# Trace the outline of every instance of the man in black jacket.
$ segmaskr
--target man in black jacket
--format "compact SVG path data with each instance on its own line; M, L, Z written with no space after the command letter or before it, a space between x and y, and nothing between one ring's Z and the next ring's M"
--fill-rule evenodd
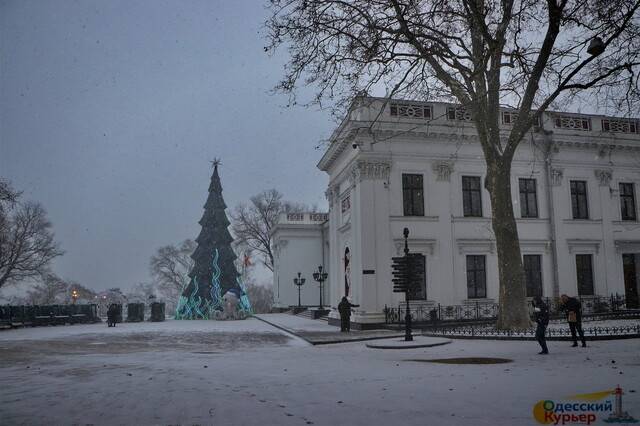
M572 347L578 347L576 331L580 337L582 343L582 347L586 347L586 342L581 324L581 302L576 298L567 296L566 294L562 294L561 297L565 312L566 312L571 333L573 339L573 343Z
M340 315L341 321L341 332L350 332L350 322L351 308L360 306L356 304L352 304L348 301L347 297L343 297L341 302L338 305L338 310Z
M535 336L542 349L542 351L538 354L544 355L549 354L546 342L546 330L548 326L549 322L549 311L547 305L542 300L541 296L535 296L532 301L534 308L534 320L537 325Z

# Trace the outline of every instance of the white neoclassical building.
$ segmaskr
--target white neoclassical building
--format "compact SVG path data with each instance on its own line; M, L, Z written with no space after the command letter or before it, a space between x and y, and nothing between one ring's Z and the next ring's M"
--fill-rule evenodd
M315 213L304 212L300 213L280 213L275 226L272 231L272 237L274 257L274 264L273 305L276 310L301 305L307 307L319 307L321 295L323 303L329 306L329 280L324 282L321 290L320 283L314 280L313 273L317 271L320 265L328 272L328 217L327 213ZM295 285L294 280L305 280L301 285Z
M412 306L450 305L498 301L498 268L489 197L482 184L487 170L473 123L465 111L453 104L383 100L376 98L358 98L353 104L347 117L333 133L329 147L317 166L329 175L328 197L329 203L328 222L304 222L299 230L284 216L274 231L274 243L290 240L289 244L280 244L275 276L276 283L292 278L295 266L287 263L291 255L306 260L306 248L301 241L308 234L312 269L319 258L328 270L326 304L334 309L329 318L338 318L335 308L344 294L360 306L352 317L355 328L384 322L384 307L403 305L404 294L392 292L392 257L404 254L403 228L409 228L409 250L423 255L425 274L422 289L411 302ZM519 147L512 164L512 194L527 281L528 296L556 297L563 293L585 297L617 294L626 296L630 303L637 303L640 268L640 227L637 189L640 184L640 143L639 120L547 111ZM501 117L505 133L518 111L504 110ZM293 305L291 296L283 302ZM289 284L293 295L296 286Z

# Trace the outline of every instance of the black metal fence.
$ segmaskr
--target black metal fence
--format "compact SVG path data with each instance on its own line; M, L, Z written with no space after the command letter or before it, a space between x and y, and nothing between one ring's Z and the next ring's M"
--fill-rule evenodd
M485 322L496 321L498 314L498 304L490 304L477 301L476 303L444 306L439 304L435 307L429 307L419 306L410 308L410 313L413 324L434 324L444 322ZM584 298L578 297L582 305L582 317L613 317L617 318L624 317L626 313L640 312L632 309L638 307L638 300L616 294L608 297L594 297ZM394 324L403 325L406 311L406 305L402 304L397 307L384 306L385 324ZM551 318L563 316L563 306L560 298L546 298L546 302L550 309Z
M97 313L97 304L75 304L73 305L0 305L0 329L14 328L28 326L40 326L102 322Z
M496 330L489 326L467 324L466 326L454 325L449 326L443 325L438 325L422 328L423 333L430 335L440 335L459 338L520 339L535 339L535 329L511 330ZM616 336L616 338L623 338L640 337L640 323L633 325L609 326L601 326L583 327L583 332L587 338L604 338L612 336ZM561 328L548 328L546 332L548 340L571 340L572 338L569 327L563 327Z

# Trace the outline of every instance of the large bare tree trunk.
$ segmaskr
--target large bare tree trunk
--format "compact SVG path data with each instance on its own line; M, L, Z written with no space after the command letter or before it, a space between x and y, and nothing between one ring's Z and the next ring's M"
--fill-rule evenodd
M499 311L496 329L509 329L530 328L531 324L526 305L526 290L517 226L514 214L511 195L510 172L511 161L504 159L488 166L485 187L490 194L492 207L492 225L496 240L499 270Z

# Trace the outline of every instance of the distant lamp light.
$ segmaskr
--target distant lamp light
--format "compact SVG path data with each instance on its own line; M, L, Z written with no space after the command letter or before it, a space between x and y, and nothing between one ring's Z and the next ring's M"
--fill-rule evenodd
M591 40L586 52L593 56L597 56L601 54L605 49L605 45L601 38L600 37L596 37Z

